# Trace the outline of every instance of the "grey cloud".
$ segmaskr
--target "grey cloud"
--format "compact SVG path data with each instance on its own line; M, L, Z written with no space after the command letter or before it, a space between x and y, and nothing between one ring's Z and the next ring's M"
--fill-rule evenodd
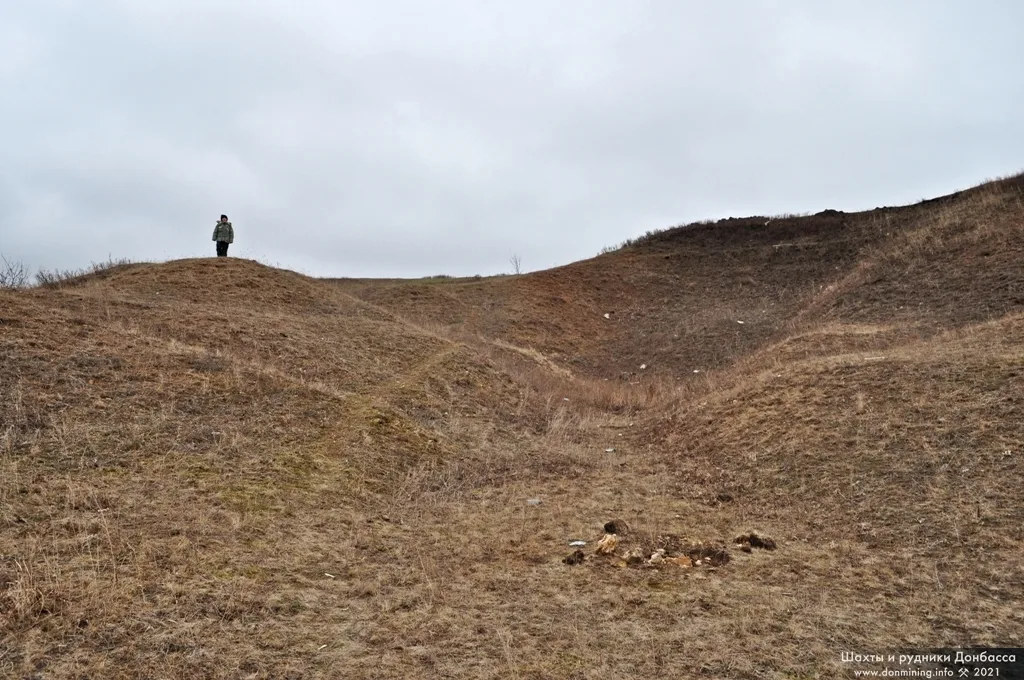
M237 223L237 253L322 275L483 274L509 270L508 257L517 251L530 269L565 263L644 231L707 217L837 208L849 210L916 200L1020 168L1024 142L1017 123L1024 95L1016 70L1024 55L1015 27L1024 26L1024 8L1017 3L750 2L738 4L665 1L481 2L477 0L285 3L268 0L49 1L0 7L0 137L6 160L0 171L0 251L38 266L74 266L111 255L147 259L208 254L211 220L224 211Z

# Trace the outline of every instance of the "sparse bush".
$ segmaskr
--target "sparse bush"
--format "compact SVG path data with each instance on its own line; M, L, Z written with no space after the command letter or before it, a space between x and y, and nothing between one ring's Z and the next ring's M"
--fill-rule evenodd
M668 230L666 229L654 229L646 231L643 235L631 240L631 245L639 245L651 242L653 239Z
M11 261L0 254L0 289L17 289L24 288L29 283L29 270L19 261Z
M86 277L100 275L113 269L132 264L131 260L124 258L115 259L111 256L106 262L93 263L88 267L79 269L51 270L42 269L37 272L35 277L37 286L47 288L59 287L63 285L78 283Z
M56 287L64 280L72 278L77 273L72 270L64 270L66 271L41 269L35 275L36 284L41 287Z

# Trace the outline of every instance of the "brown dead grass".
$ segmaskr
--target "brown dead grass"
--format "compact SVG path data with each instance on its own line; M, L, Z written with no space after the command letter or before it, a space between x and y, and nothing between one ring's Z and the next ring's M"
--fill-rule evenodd
M0 676L72 678L605 678L620 677L837 678L842 651L874 651L911 646L1021 646L1024 520L1020 504L1024 317L1014 301L1021 272L1019 180L1013 179L904 209L706 224L653 235L641 245L537 276L437 282L322 282L231 258L126 266L49 289L0 294ZM732 559L711 568L615 568L613 558L566 565L570 539L586 539L589 556L609 519L622 528L621 553L631 547L725 546ZM778 549L742 551L733 539L753 533L773 537Z

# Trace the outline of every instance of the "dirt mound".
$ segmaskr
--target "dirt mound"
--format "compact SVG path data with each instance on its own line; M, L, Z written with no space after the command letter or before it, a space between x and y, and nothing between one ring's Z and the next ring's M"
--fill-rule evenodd
M0 293L0 667L18 677L101 677L127 669L141 677L611 677L686 674L714 677L838 677L840 649L1021 645L1021 570L1024 313L1018 310L1020 178L903 208L782 218L744 218L671 230L596 259L525 276L445 281L319 281L234 258L112 268L56 288Z
M836 319L855 323L894 324L928 334L974 324L1024 309L1024 292L1019 285L1024 276L1024 223L1021 210L1024 182L1018 179L983 186L947 201L916 208L914 219L886 232L886 240L868 252L855 270L840 278L810 304L804 317Z
M882 328L898 325L898 334L928 333L998 317L1024 304L1015 284L1022 277L1021 188L1024 182L1018 177L912 206L848 213L828 211L805 217L753 217L690 225L654 234L629 247L590 260L527 275L487 279L371 282L337 281L338 287L408 318L472 336L481 336L538 352L563 367L580 374L631 382L667 376L683 380L721 368L799 333L815 333L822 323Z
M1024 387L1024 353L1005 339L1021 335L1024 318L1019 315L929 341L910 344L875 358L849 354L787 365L777 373L764 374L679 413L665 444L679 455L663 472L677 481L678 491L702 499L726 492L747 511L769 518L798 507L807 509L809 526L839 525L857 518L850 531L877 546L890 548L928 536L938 558L952 535L962 545L969 543L990 550L1010 546L1005 539L1024 517L1011 500L1012 481L1024 478L1021 458L1013 453L1024 438L1020 394ZM999 522L960 524L957 517L975 516L978 504L1003 508ZM926 521L906 523L907 516L930 518Z
M293 313L302 311L321 313L352 311L355 307L352 301L339 294L336 288L297 273L267 266L254 261L236 258L203 258L155 264L136 264L124 267L103 276L87 276L74 286L91 294L124 295L155 302L201 304L231 308L238 307L249 309L276 309Z

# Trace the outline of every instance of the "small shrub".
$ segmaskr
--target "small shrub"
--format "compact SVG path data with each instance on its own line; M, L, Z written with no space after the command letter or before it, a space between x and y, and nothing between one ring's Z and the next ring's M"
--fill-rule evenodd
M35 275L36 283L39 287L52 288L81 282L86 277L102 275L116 268L132 264L131 260L124 258L115 259L111 256L106 262L93 263L88 267L80 269L51 270L41 269Z
M0 289L18 289L26 287L29 281L29 270L19 261L11 261L0 255Z

